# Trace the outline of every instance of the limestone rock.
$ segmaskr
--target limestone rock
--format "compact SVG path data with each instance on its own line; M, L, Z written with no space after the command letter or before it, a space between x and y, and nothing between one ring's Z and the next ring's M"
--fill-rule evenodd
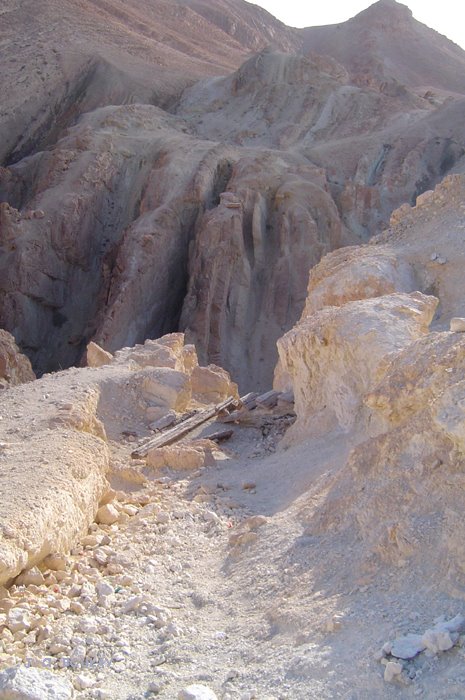
M152 405L164 407L180 412L186 410L191 398L191 389L190 378L186 373L178 371L174 369L165 367L158 367L156 368L143 370L140 374L141 388L143 398Z
M308 430L323 432L337 425L347 431L353 426L362 405L363 396L379 380L383 362L389 354L406 346L426 333L437 305L437 299L417 293L409 294L392 294L373 299L350 302L339 308L328 307L302 320L298 325L279 340L278 347L281 364L292 380L295 398L295 406L298 419L294 431L302 430L304 424Z
M150 450L147 456L147 464L152 467L157 469L165 467L182 470L186 468L190 470L205 466L212 466L216 463L212 451L217 447L214 443L204 439L193 444L184 444L170 445L163 447Z
M458 638L458 634L454 639L449 631L429 630L422 636L422 642L425 648L435 654L442 651L447 651L453 647Z
M71 700L74 696L73 687L67 678L43 669L21 666L9 668L0 673L0 700Z
M143 345L136 345L130 348L124 348L116 352L115 356L118 363L126 363L133 362L142 367L165 367L177 370L181 372L185 371L185 359L191 352L192 358L186 364L194 366L196 362L196 357L195 348L186 351L184 343L184 333L171 333L154 340L149 339L145 341Z
M0 329L0 389L34 380L35 376L28 358L21 353L13 337L7 332Z
M387 245L383 246L345 247L326 255L321 262L310 271L306 304L301 318L307 317L327 306L341 306L350 301L373 298L398 292L413 292L416 288L412 268L398 257L393 249Z
M450 330L453 332L465 332L465 318L461 318L455 317L450 320Z
M400 663L391 661L386 664L384 674L384 680L388 683L392 683L402 672L403 667Z
M217 700L217 696L211 689L206 686L199 684L193 684L181 690L178 695L178 700Z
M32 584L38 586L44 584L44 577L40 570L36 566L19 575L15 581L16 585L22 585L27 586Z
M113 355L102 348L95 342L91 341L87 346L86 355L86 360L87 366L92 367L100 367L107 364L110 364L114 359Z
M239 397L237 385L232 382L228 373L223 369L215 365L209 365L206 367L194 367L191 377L192 392L195 399L202 403L219 403L223 400L231 396L238 399Z
M52 553L46 556L43 562L44 566L53 571L66 571L69 565L69 559L65 555L58 553Z
M119 517L119 512L112 503L108 503L108 504L101 506L97 512L96 518L99 523L107 525L111 525L117 521Z
M77 540L94 520L99 501L108 488L106 477L109 466L109 454L101 422L96 416L101 393L98 386L89 381L71 389L68 382L46 377L31 383L10 388L3 397L2 410L2 429L14 428L21 431L21 440L16 440L2 455L2 467L0 475L0 522L8 523L8 530L0 529L0 585L9 581L25 570L31 570L49 554L68 552ZM28 406L26 414L18 413L18 405ZM86 368L75 372L92 372Z
M391 645L390 652L394 657L407 660L413 658L423 651L426 647L421 635L415 634L409 634L405 636L397 638Z

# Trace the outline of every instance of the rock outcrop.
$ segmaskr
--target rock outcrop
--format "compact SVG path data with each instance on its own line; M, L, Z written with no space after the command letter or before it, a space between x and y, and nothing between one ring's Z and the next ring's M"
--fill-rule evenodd
M413 570L434 581L446 593L464 597L465 577L462 562L464 532L461 520L465 447L463 392L465 384L465 342L460 322L450 319L462 316L463 302L461 275L463 267L463 174L452 174L435 189L419 198L415 207L403 207L392 216L392 228L365 246L343 249L330 254L310 272L308 299L301 321L278 342L280 357L275 380L279 388L292 388L296 398L297 423L286 435L286 444L326 435L328 441L343 439L346 451L324 483L324 496L317 507L303 508L308 534L318 536L330 532L332 537L358 543L352 548L353 570L369 582L385 564L398 566L399 578Z
M34 380L35 376L28 358L20 352L13 337L5 331L0 330L0 389Z
M385 295L377 298L349 302L339 307L327 307L307 317L278 341L281 369L289 379L293 389L298 420L292 430L292 434L320 435L337 428L347 431L353 430L361 409L364 396L382 376L384 362L387 357L427 333L437 305L437 299L415 292L409 295L403 294Z
M215 367L199 368L193 348L184 345L183 334L172 334L138 347L122 349L111 362L100 367L83 368L46 376L34 382L11 388L3 397L0 451L2 469L0 475L0 523L0 586L11 581L22 571L30 569L50 555L68 551L94 520L100 504L107 505L105 496L109 490L110 455L106 439L119 437L129 421L137 420L148 426L154 418L153 409L159 417L174 409L181 412L213 403L217 398L238 397L237 388L225 371ZM200 443L194 450L194 461L207 463L212 449ZM191 449L188 455L176 454L165 463L175 467L192 462ZM111 524L107 513L98 520ZM117 510L113 523L120 515Z

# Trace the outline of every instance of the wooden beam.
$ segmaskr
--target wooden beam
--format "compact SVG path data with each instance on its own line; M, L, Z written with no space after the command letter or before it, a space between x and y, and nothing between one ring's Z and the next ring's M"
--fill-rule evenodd
M193 416L155 437L148 440L131 453L132 458L141 458L146 456L151 449L162 447L176 441L217 414L230 408L235 408L238 404L237 400L232 397L230 397L222 402L197 413Z

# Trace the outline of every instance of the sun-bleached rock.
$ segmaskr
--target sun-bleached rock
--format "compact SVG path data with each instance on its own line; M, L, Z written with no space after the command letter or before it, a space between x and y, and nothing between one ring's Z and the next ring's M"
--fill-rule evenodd
M35 376L30 363L27 357L21 353L12 335L5 331L0 329L0 389L34 380Z
M112 354L102 348L95 342L91 341L87 346L86 353L86 362L87 366L92 367L100 367L104 365L109 364L113 361L114 358Z
M217 700L217 695L209 688L201 684L193 684L186 687L179 692L178 696L178 700Z
M69 680L65 677L51 672L47 670L20 665L12 668L8 668L0 673L0 700L71 700L74 696L73 688Z
M385 682L392 683L395 679L399 677L403 669L402 665L398 662L389 661L385 666L384 677Z
M191 382L193 397L201 403L219 403L230 396L236 399L239 399L238 389L236 384L232 382L228 372L221 368L215 365L209 365L206 367L194 367L191 377Z
M451 318L450 323L450 328L451 332L458 332L462 333L465 332L465 318L464 318L454 317L456 318Z
M50 553L67 553L94 520L99 501L108 488L106 477L109 467L109 452L102 424L97 416L100 394L99 386L89 382L73 389L52 377L9 389L5 394L2 406L3 426L13 425L21 430L21 441L17 440L3 453L0 487L2 494L0 501L0 522L8 524L8 530L0 529L0 585L9 581L26 569L30 570ZM28 406L24 414L17 412L17 405ZM5 416L15 416L6 422ZM84 373L92 370L82 369Z
M154 368L142 370L139 376L141 384L141 392L144 399L152 405L164 407L180 412L185 411L190 402L192 393L190 378L188 374L166 367L157 367Z
M185 350L184 339L184 333L172 333L163 336L157 339L148 339L143 344L139 344L129 348L124 348L115 352L115 358L118 363L127 363L131 362L135 363L141 367L165 367L177 370L182 372L185 371L185 358L188 354L193 352L193 356L189 363L194 366L196 359L195 348L191 349Z
M278 341L278 350L282 367L291 379L295 397L295 407L298 419L293 432L304 429L311 432L323 432L337 426L348 431L353 425L362 406L362 398L376 382L383 362L388 355L405 347L427 332L437 304L437 299L416 292L411 294L393 294L372 299L350 302L341 307L327 307L304 319Z
M195 443L171 445L150 450L147 456L147 464L154 468L159 468L168 467L174 469L185 470L190 470L205 466L213 466L215 462L213 451L218 448L213 442L206 440L202 440Z
M119 517L119 512L116 508L111 502L100 507L97 513L96 518L97 522L103 524L107 525L111 525L117 521Z
M413 658L423 651L426 647L425 643L423 642L422 635L416 634L409 634L405 636L395 639L390 646L390 654L396 658L400 658L405 660Z
M411 292L416 289L413 271L407 263L403 262L389 246L368 246L344 247L325 256L320 263L310 271L306 304L301 318L309 316L327 306L341 306L350 301L373 298L398 292Z

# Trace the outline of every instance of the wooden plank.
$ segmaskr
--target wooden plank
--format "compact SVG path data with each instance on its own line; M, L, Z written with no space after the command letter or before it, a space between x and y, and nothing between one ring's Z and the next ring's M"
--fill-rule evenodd
M282 393L274 390L271 390L257 397L256 402L259 407L269 408L273 408L277 404L279 395Z
M230 397L219 404L213 406L197 413L189 419L184 421L155 437L150 439L133 451L131 455L134 458L138 458L145 457L151 449L164 446L174 442L206 421L220 412L237 406L237 401L232 397Z
M211 440L217 442L222 442L230 439L234 433L234 429L227 429L225 430L217 431L213 433L205 435L198 439L206 439Z
M256 400L259 395L258 392L250 392L241 398L242 407L248 411L252 410L257 406Z

